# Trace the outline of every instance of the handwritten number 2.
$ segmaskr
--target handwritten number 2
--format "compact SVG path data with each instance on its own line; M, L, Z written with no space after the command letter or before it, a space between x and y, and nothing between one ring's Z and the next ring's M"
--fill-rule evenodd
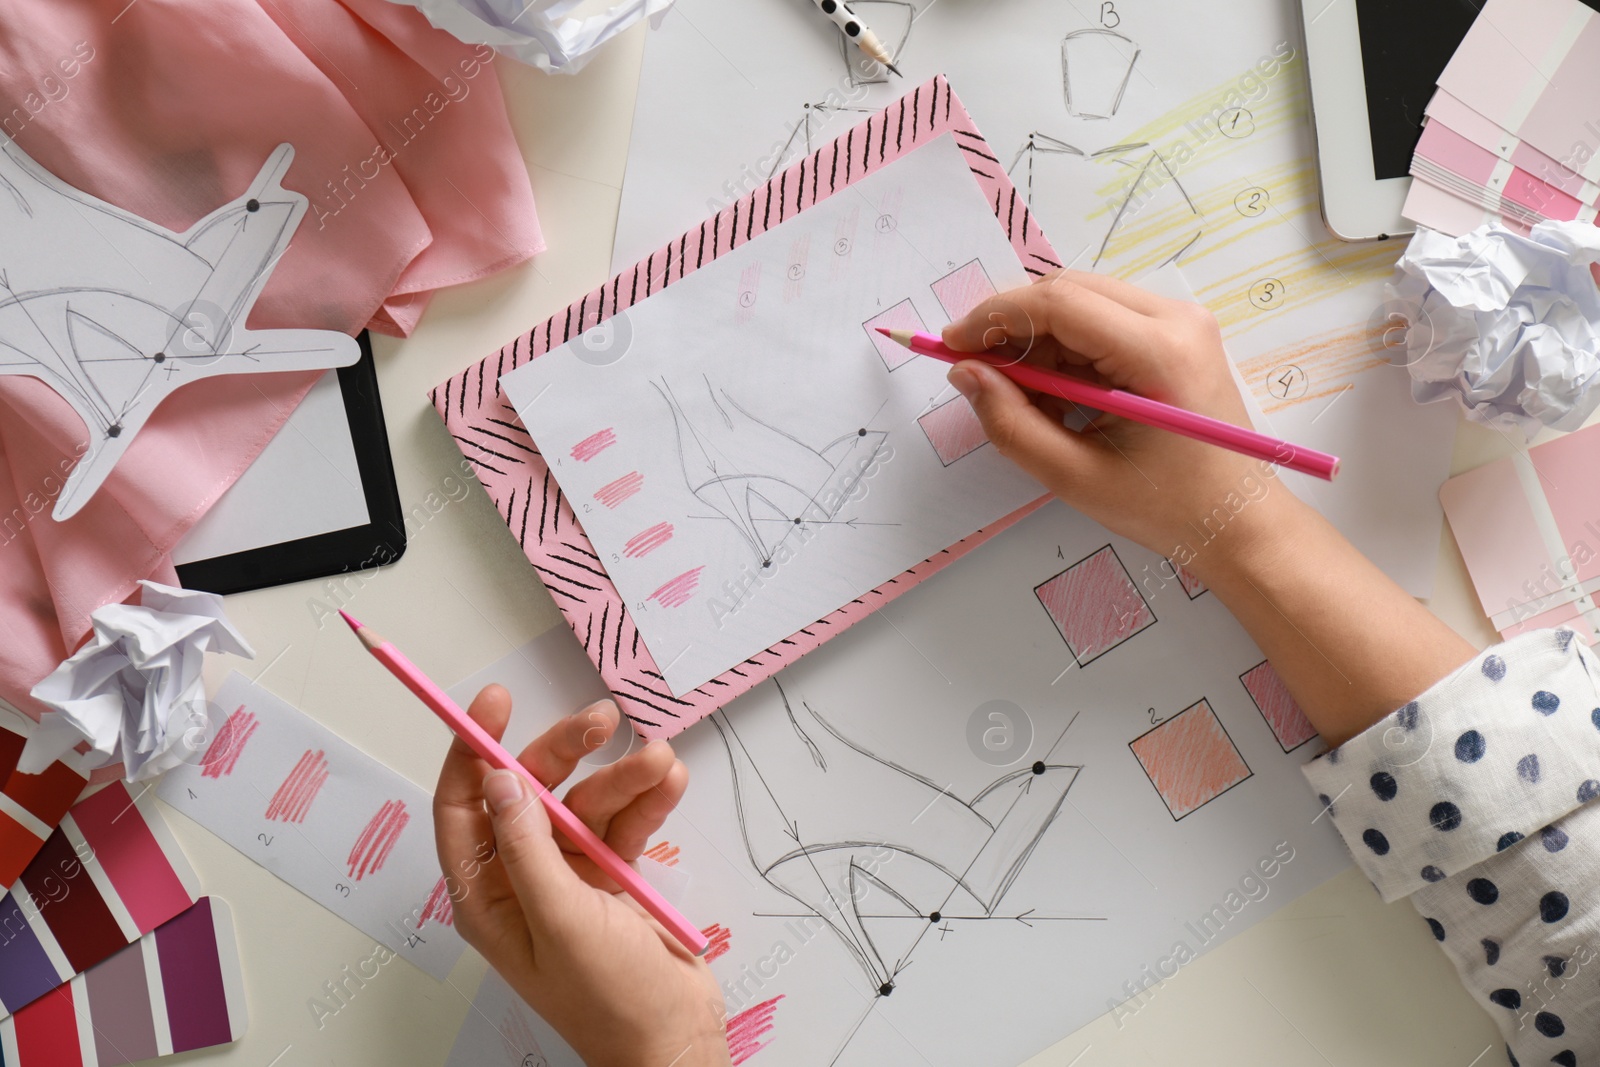
M269 835L265 833L258 833L257 838L260 841L266 846L270 846L274 838L273 835Z

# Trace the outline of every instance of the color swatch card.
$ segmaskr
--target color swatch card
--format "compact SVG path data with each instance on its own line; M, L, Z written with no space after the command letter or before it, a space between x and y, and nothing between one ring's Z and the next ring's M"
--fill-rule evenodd
M1493 0L1483 8L1439 81L1439 89L1426 108L1427 120L1411 166L1413 181L1404 209L1405 216L1425 226L1456 236L1490 223L1525 232L1544 220L1596 222L1600 155L1594 148L1600 135L1600 14L1576 0Z
M1506 638L1534 629L1568 625L1593 642L1600 639L1600 611L1595 600L1600 591L1600 427L1590 427L1450 479L1441 489L1440 497L1482 606L1495 628Z
M989 447L971 408L946 384L947 365L912 355L873 331L879 325L937 330L995 293L1028 280L954 133L946 133L851 184L848 191L801 211L627 311L628 347L622 358L598 360L582 337L507 374L501 383L560 484L675 696L692 690L1041 495L1042 487Z
M1489 0L1438 81L1439 86L1491 121L1538 150L1572 165L1588 180L1600 180L1600 155L1594 148L1600 129L1600 14L1577 0ZM1589 146L1579 157L1576 150Z
M230 908L221 898L204 897L175 918L0 1023L0 1054L6 1067L111 1067L235 1042L243 1036L247 1023L246 1001Z
M71 980L192 906L197 896L196 877L147 792L135 800L120 780L101 789L73 806L0 904L0 1007L6 1016Z
M40 849L85 787L86 777L64 762L56 762L39 775L22 774L15 769L26 741L23 735L0 727L0 885L11 886Z
M297 889L436 978L443 980L463 952L434 848L430 794L243 676L234 672L217 691L213 702L230 711L201 763L184 765L163 775L158 790L161 798Z

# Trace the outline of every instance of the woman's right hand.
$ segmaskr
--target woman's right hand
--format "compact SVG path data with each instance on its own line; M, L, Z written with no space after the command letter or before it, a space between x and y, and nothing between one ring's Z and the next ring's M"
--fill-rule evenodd
M1262 527L1262 522L1234 523L1248 509L1258 516L1299 503L1277 483L1275 467L1222 448L1111 415L1100 415L1082 431L1065 428L1060 421L1074 406L1053 397L1030 396L999 371L979 361L965 361L951 370L948 380L969 400L993 445L1064 500L1108 528L1202 574L1219 553L1206 550L1224 525ZM1168 299L1107 276L1062 271L988 300L943 332L946 344L960 351L1000 350L1039 365L1244 426L1250 425L1212 315L1200 305ZM1244 539L1229 538L1230 552Z

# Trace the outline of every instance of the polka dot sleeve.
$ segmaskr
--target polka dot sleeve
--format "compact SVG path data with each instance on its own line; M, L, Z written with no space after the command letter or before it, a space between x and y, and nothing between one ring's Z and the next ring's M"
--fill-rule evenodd
M1508 849L1600 797L1600 661L1568 630L1532 632L1489 650L1415 700L1335 750L1303 768L1358 863L1386 901L1394 901L1459 874Z

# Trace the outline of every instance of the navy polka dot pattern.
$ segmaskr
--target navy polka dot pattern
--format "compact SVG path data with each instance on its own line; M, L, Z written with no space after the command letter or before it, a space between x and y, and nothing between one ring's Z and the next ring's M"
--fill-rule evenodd
M1567 632L1540 631L1523 635L1484 653L1398 711L1303 770L1361 869L1387 902L1409 897L1444 954L1452 961L1477 1002L1487 1007L1506 1041L1508 1063L1600 1066L1600 884L1600 664L1600 655Z
M1429 819L1434 829L1444 832L1450 832L1456 830L1461 825L1462 815L1458 806L1453 803L1446 801L1434 805L1429 812Z

